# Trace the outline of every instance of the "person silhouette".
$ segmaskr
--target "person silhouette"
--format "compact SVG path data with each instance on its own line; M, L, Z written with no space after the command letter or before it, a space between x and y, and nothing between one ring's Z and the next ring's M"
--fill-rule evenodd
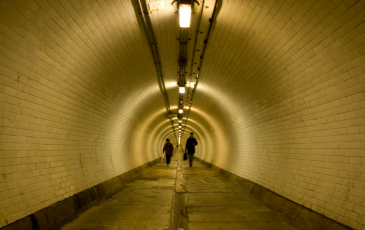
M166 163L168 166L171 160L172 153L174 149L172 144L171 144L169 139L166 139L166 142L163 148L163 152L165 153L166 157Z
M187 152L189 157L189 164L191 168L192 166L195 150L195 146L199 144L198 143L196 139L194 137L194 133L192 132L191 131L190 136L187 140L186 145L185 152Z

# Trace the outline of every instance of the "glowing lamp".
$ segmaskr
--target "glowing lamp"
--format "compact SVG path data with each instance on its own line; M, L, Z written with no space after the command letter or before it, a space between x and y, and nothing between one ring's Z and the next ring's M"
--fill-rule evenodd
M185 87L179 87L179 92L181 93L185 93Z
M179 109L179 113L182 114L183 113L183 109Z
M191 5L189 4L180 4L180 10L179 14L180 18L180 27L186 28L190 27L191 11Z

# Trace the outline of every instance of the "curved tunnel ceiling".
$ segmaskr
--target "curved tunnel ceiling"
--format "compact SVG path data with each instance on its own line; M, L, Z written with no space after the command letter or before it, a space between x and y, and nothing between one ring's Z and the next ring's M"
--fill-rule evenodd
M364 228L365 208L364 168L365 48L365 1L352 1L224 0L219 2L216 16L212 29L185 133L181 141L183 146L190 131L194 131L198 140L197 156L223 169L261 185L291 200L353 228ZM159 88L153 59L137 8L137 1L120 0L72 1L31 0L27 1L0 0L0 58L1 154L6 161L2 161L0 182L1 194L0 227L159 157L165 137L176 141L166 113L164 99ZM176 112L178 101L178 78L179 30L176 6L165 0L165 8L150 12L160 54L170 106ZM215 1L205 1L195 59L191 60L196 27L202 4L194 7L188 52L188 66L193 63L193 78L187 77L188 85L192 85L204 43Z

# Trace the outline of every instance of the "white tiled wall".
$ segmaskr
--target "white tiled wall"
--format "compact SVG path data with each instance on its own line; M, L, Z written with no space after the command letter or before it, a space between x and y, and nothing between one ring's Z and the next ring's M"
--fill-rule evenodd
M214 130L208 138L218 145L209 152L198 151L198 156L241 177L246 178L313 210L355 229L365 229L365 51L365 1L254 1L224 1L210 39L204 61L202 72L193 106L198 111L191 113L190 118ZM207 115L200 116L198 110L204 110ZM208 118L219 122L214 124Z
M152 149L144 143L154 141L156 135L153 124L164 121L164 102L156 81L156 74L149 48L144 36L138 28L135 14L130 3L119 1L25 1L0 1L0 227L26 216L38 210L157 158L157 149Z

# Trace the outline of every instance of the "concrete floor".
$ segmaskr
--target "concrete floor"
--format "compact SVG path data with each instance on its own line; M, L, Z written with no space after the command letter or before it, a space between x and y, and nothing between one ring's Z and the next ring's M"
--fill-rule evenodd
M105 200L94 202L75 219L61 227L62 230L107 230L111 229L126 230L140 229L149 230L156 229L160 230L165 229L191 230L246 229L252 230L259 229L273 229L282 230L307 229L299 223L286 218L279 213L273 212L260 201L248 195L239 187L223 178L218 176L211 170L197 161L193 162L194 167L190 168L187 161L182 161L180 153L174 155L169 166L164 163L157 164L147 170L124 187L120 192Z

